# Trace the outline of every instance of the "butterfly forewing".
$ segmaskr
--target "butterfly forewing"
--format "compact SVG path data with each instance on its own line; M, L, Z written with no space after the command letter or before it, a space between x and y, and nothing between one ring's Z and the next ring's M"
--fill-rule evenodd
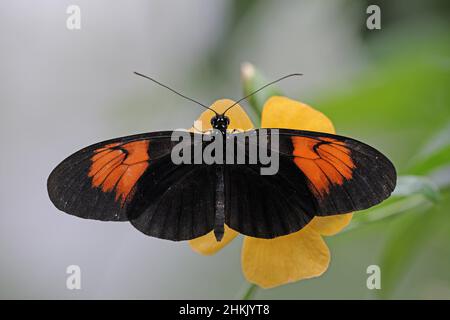
M152 164L169 153L173 147L170 140L171 132L158 132L156 133L142 134L119 138L95 144L85 148L68 157L52 171L47 182L48 192L51 200L57 208L67 213L84 218L103 220L114 220L121 221L128 220L128 206L136 191L136 185L140 178Z

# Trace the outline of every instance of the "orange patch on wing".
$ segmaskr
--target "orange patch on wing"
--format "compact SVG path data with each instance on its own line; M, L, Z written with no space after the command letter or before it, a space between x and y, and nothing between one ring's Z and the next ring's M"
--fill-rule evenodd
M149 158L148 153L149 140L141 140L120 145L120 143L109 144L94 151L94 155L91 159L92 163L88 174L92 179L92 187L101 187L103 192L110 192L115 190L116 194L116 201L120 199L123 206L125 201L132 191L136 183L148 167L148 162Z
M328 194L332 184L341 185L347 180L352 179L352 172L355 167L351 157L351 153L344 142L329 138L322 138L318 139L303 137L292 137L294 162L299 167L309 180L310 187L316 196L323 197Z
M93 172L92 177L93 175L93 184L97 186L101 186L110 175L122 162L126 155L120 152L119 153L119 154L114 156L107 160L109 160L109 161L105 163L104 161L98 160L98 161L93 163L93 164L90 169L94 169L101 168L97 171ZM100 166L99 162L102 162L102 166ZM103 158L102 159L102 160L106 158L107 157Z
M326 144L325 145L321 145L319 148L323 154L327 155L332 158L346 165L347 167L351 168L355 167L352 159L350 155L350 150L343 146L342 146Z
M310 159L318 159L319 155L315 152L314 151L314 146L319 142L315 139L303 137L293 137L292 140L294 149L293 151L293 155L297 157L300 157Z
M121 150L106 150L101 152L94 155L91 160L92 160L92 164L90 170L90 176L96 175L99 172L108 164L118 158L124 155Z
M129 168L125 165L119 165L107 176L101 185L102 185L102 190L105 192L109 192L113 190L117 184L118 182L127 170Z

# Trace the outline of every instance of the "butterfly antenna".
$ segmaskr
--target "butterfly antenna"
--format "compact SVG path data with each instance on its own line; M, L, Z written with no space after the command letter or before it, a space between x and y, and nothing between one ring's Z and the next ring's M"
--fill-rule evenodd
M134 72L134 74L150 80L155 83L165 88L178 95L179 96L183 97L183 98L195 103L213 112L217 115L219 114L214 110L204 104L197 101L180 93L166 85L150 77L140 73L136 72Z
M225 113L233 107L237 105L242 101L248 98L262 90L269 86L270 86L285 79L295 76L301 76L304 74L298 73L294 73L292 74L286 75L265 85L254 91L244 97L240 99L232 105L226 109L223 113L224 116L225 114Z

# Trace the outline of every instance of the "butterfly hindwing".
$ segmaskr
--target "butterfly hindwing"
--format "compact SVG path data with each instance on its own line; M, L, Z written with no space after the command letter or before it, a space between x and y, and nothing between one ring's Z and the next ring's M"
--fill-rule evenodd
M131 204L133 209L130 218L132 225L145 234L154 237L177 241L193 239L210 232L214 228L215 210L215 192L216 182L214 165L189 165L185 164L175 165L169 158L150 167L139 182L135 197Z
M225 223L233 229L248 236L263 238L272 238L292 233L301 229L313 218L317 208L309 190L306 185L304 176L294 166L288 159L280 158L280 168L276 175L260 175L261 166L257 164L251 165L237 165L227 166L226 175L226 209Z

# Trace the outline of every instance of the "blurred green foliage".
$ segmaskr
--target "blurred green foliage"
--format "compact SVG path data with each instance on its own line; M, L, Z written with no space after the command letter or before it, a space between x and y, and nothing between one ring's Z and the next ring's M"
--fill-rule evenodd
M412 42L400 39L394 44L391 39L382 39L391 44L389 53L382 54L367 71L358 76L355 80L340 88L334 88L311 105L323 111L333 120L339 131L354 136L359 136L375 145L381 144L393 160L400 175L396 190L391 198L380 205L363 212L356 213L351 225L347 228L345 236L351 237L351 231L371 223L379 223L392 224L392 219L397 220L389 230L387 240L379 258L383 277L383 288L375 293L381 298L390 298L394 294L396 287L416 257L434 237L437 229L442 229L450 236L450 216L448 212L450 197L450 71L449 67L450 47L445 34L435 33L434 37L418 38ZM267 82L259 70L253 70L251 79L247 72L243 71L243 81L244 93L247 94ZM248 99L254 114L259 114L266 99L271 95L280 94L280 89L272 88L263 94ZM250 286L244 297L248 298L256 294L254 286ZM377 41L371 46L378 46L383 44ZM450 256L446 255L447 265ZM246 64L244 69L250 68Z
M357 214L354 223L359 223L366 217L387 214L402 214L389 230L388 238L382 251L380 259L383 278L383 289L376 293L382 298L390 298L394 295L397 286L422 250L426 250L426 245L433 241L440 228L450 235L449 201L450 167L450 71L449 67L450 47L446 33L440 33L439 29L429 35L407 36L406 38L384 39L372 43L372 47L389 46L389 51L376 60L371 69L350 85L352 90L343 90L334 94L330 94L319 104L337 125L350 132L357 130L361 132L376 144L382 144L394 162L400 174L418 175L414 177L400 177L398 186L392 199L366 212ZM442 262L448 267L450 259L448 249ZM369 121L380 125L365 127ZM351 129L345 125L351 123Z

